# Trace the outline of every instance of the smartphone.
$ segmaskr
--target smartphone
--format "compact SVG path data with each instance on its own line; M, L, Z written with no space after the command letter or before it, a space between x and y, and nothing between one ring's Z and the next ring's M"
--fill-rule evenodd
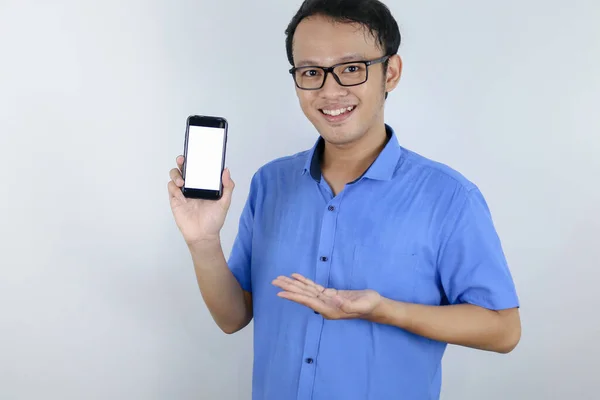
M222 176L225 163L228 123L225 118L208 116L192 115L187 118L184 151L184 161L182 175L184 182L182 190L185 197L212 200L217 200L222 197L223 189Z

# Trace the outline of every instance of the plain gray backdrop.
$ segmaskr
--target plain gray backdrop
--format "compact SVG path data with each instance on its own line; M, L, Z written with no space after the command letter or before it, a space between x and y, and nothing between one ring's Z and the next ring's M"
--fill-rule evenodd
M182 152L186 117L190 114L224 115L230 122L227 162L237 186L222 238L228 256L253 172L269 160L310 148L318 135L299 109L285 54L284 31L301 0L218 1L166 0L47 1L1 0L0 5L0 308L0 399L251 399L252 326L231 337L221 333L211 319L198 290L190 257L171 216L166 186L176 156ZM600 272L599 162L600 141L600 4L597 0L427 1L386 1L399 22L403 38L400 53L404 61L403 79L386 104L386 121L396 129L402 145L458 169L481 188L490 205L520 295L523 330L521 343L511 355L500 355L450 346L444 360L443 399L572 399L595 400L600 389L600 319L598 295Z

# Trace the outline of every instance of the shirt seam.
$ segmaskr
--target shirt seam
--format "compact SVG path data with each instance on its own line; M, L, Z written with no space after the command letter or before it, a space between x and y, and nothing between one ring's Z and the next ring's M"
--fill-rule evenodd
M417 167L432 171L442 176L447 179L451 180L467 192L467 193L478 188L473 182L466 179L462 180L445 171L439 166L421 162L414 157L410 152L403 148L403 153L407 153L404 156L406 160L405 161Z

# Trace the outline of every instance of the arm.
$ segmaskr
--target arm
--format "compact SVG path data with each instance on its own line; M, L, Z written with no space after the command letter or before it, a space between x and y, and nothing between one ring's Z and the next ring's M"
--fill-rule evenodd
M382 298L371 314L364 318L373 322L395 326L415 334L437 341L473 348L501 353L508 353L514 349L520 340L521 329L518 308L495 311L469 304L463 304L444 306L433 306L404 303Z
M252 295L248 292L244 291L227 265L220 241L215 240L191 244L189 246L199 287L203 298L215 322L225 333L230 334L237 332L247 326L252 319Z
M394 326L432 340L502 353L507 353L513 350L519 342L521 333L518 297L497 235L495 231L485 202L478 191L470 193L458 215L452 233L448 235L436 266L448 305L425 305L400 302L385 298L373 290L340 290L325 288L298 274L294 274L290 277L278 277L272 283L283 290L278 296L309 307L328 319L348 319L359 318L373 322Z
M439 305L435 306L399 303L388 300L382 301L378 319L431 339L464 346L503 353L511 352L519 342L521 333L518 297L499 237L495 229L489 209L483 195L476 187L463 193L461 204L444 233L437 263L437 272L449 305Z
M177 224L188 246L194 265L197 281L203 298L215 322L226 333L234 333L246 326L253 319L250 274L250 259L252 228L252 209L251 198L248 200L241 218L240 227L229 263L225 260L220 240L220 235L231 201L234 183L227 168L223 172L223 196L217 201L209 201L184 197L181 189L184 183L181 173L184 161L183 156L179 156L176 161L178 167L171 170L168 186L170 205Z
M251 273L251 264L252 240L254 220L254 204L259 184L258 176L256 173L251 180L250 191L239 220L239 228L232 249L229 260L226 260L219 239L201 241L192 245L188 244L194 263L197 280L204 300L213 318L217 324L225 333L230 334L237 332L249 324L253 317L253 307Z
M340 290L325 288L298 274L293 273L291 277L279 276L272 283L283 290L277 296L293 301L311 308L327 319L353 319L358 318L372 322L394 326L415 334L437 341L501 353L507 353L513 350L519 341L521 332L519 312L517 307L495 310L467 303L443 306L433 306L400 302L385 298L374 290Z

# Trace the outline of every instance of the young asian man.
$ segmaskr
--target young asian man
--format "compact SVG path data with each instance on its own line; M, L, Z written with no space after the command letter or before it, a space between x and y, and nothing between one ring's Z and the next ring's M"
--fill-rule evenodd
M509 353L520 339L519 299L487 204L478 187L456 171L400 146L394 129L383 121L386 97L399 85L403 62L398 54L400 31L388 8L377 0L306 0L288 26L286 43L291 75L302 111L320 135L312 149L269 162L254 175L230 259L225 260L219 235L229 207L234 186L228 170L223 173L224 195L220 201L193 200L182 197L181 155L170 175L169 190L173 214L191 253L201 294L216 323L226 333L238 332L254 318L253 400L438 399L441 392L441 361L447 343L501 353Z

